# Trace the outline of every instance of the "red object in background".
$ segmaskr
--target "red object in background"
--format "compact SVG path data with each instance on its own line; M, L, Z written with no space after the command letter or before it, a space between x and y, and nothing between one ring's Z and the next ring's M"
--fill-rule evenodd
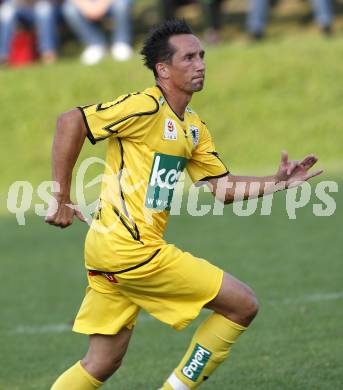
M35 61L38 57L36 46L36 42L35 35L33 31L25 30L17 30L11 43L9 58L9 62L10 66L17 67L24 66L30 64Z

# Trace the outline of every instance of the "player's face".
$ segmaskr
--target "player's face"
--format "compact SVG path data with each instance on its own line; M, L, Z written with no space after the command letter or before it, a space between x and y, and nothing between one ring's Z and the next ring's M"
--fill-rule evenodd
M191 93L199 91L203 89L205 76L205 65L204 58L205 52L200 41L196 36L188 34L172 36L169 42L176 50L168 67L170 80L175 87L187 93Z

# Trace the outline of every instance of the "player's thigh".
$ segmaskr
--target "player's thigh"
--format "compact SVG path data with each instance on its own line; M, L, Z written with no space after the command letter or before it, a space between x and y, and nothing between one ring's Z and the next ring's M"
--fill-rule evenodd
M207 303L205 307L239 322L246 322L247 325L256 314L258 307L256 296L250 287L228 273L224 273L221 287L216 297L211 302Z
M198 258L171 245L165 245L150 264L151 269L147 270L141 267L124 274L117 275L120 289L130 300L156 318L178 330L182 329L197 317L202 308L217 295L222 283L223 271L214 265L203 259Z
M135 324L140 310L138 306L125 296L121 292L116 283L110 283L104 276L89 276L89 286L87 287L86 294L76 317L73 328L75 332L91 335L99 334L112 336L117 334L124 328L132 329Z

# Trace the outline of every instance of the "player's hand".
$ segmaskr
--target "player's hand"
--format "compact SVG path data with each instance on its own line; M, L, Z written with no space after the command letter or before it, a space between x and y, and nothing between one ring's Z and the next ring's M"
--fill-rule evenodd
M85 222L87 221L85 217L82 214L77 205L75 205L68 199L63 199L55 198L56 202L54 202L50 205L48 213L45 219L45 222L51 225L53 225L61 228L65 228L71 225L73 222L74 217L77 217L80 221Z
M305 157L302 161L294 160L289 161L287 151L283 151L281 157L281 162L277 174L275 175L275 179L276 183L282 182L286 182L286 188L290 188L298 185L305 181L306 181L313 177L320 175L324 170L318 170L310 172L310 169L315 165L318 160L318 158L312 154Z

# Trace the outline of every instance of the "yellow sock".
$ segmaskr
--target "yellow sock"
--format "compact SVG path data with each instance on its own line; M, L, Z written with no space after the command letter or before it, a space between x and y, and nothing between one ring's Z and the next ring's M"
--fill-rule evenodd
M164 390L187 390L196 388L211 375L216 368L225 360L229 353L231 347L239 336L246 328L227 319L223 316L216 313L213 313L201 324L195 333L188 349L184 357L179 365L165 383L162 388Z
M79 361L73 366L63 373L56 381L51 388L51 390L93 390L99 388L103 383L94 378L84 369Z

